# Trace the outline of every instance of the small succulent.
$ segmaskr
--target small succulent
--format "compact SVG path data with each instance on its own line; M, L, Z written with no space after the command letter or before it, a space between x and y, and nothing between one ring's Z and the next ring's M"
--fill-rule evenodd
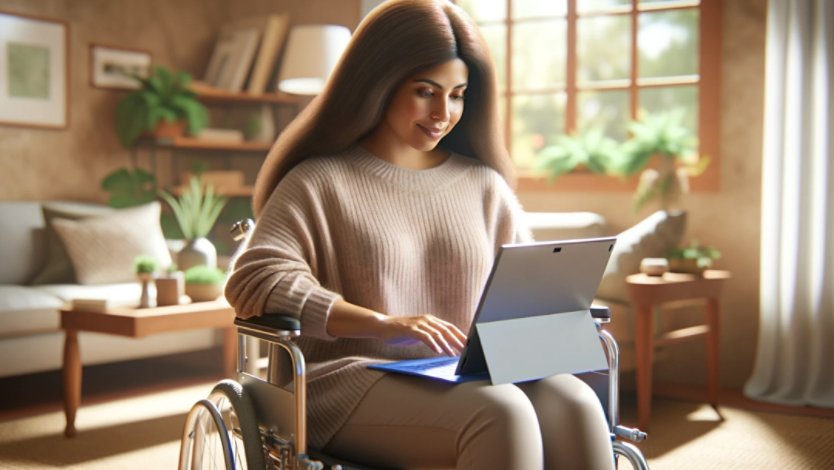
M158 263L155 257L145 254L135 256L134 261L134 269L137 274L147 274L154 273L158 267Z
M698 240L692 239L689 247L681 248L670 250L667 254L667 258L672 259L692 259L697 260L696 263L699 268L707 268L712 266L714 260L721 258L721 252L711 246L701 246Z
M185 283L190 284L220 284L224 282L225 278L225 274L223 270L216 268L211 268L205 265L198 265L192 267L185 271L184 275Z

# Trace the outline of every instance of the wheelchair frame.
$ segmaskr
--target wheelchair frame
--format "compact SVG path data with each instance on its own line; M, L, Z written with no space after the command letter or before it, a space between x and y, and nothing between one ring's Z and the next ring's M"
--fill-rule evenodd
M331 470L371 470L324 455L311 455L307 443L306 400L306 368L304 356L293 340L301 334L300 323L296 318L280 315L269 315L245 320L236 318L234 322L238 330L237 382L252 404L254 411L242 410L237 419L255 419L266 470L323 470L326 464ZM641 451L633 444L617 440L617 436L636 442L646 439L646 433L619 425L619 349L614 337L602 327L610 321L610 309L605 307L591 309L599 336L605 346L609 369L608 388L608 420L614 454L626 458L635 470L648 470L648 465ZM199 422L207 411L218 429L224 454L226 470L237 469L229 436L229 431L242 438L244 425L228 426L218 408L222 396L213 394L209 398L198 401L188 414L182 438L179 470L187 470L191 467L190 458L198 449L200 433ZM266 381L246 372L250 359L247 354L247 337L267 341L269 361ZM282 349L291 357L293 373L292 391L285 389L278 383L277 356ZM250 219L236 223L232 230L244 237L254 224ZM295 411L291 415L277 411L289 409L291 405Z

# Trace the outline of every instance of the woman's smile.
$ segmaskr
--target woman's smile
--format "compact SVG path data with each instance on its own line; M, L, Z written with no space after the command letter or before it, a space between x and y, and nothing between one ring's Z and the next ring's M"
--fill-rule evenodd
M416 125L430 138L434 140L437 140L441 138L443 134L443 130L431 130L419 124Z

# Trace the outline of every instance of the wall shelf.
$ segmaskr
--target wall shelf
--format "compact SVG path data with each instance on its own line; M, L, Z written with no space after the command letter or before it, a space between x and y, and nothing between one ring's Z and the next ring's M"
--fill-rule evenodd
M190 89L198 94L197 99L201 102L207 104L256 104L260 103L277 104L297 104L299 99L295 96L284 93L267 93L255 95L244 92L232 92L225 90L212 87L197 83L192 83Z
M153 146L183 149L216 150L241 151L268 152L271 149L273 142L222 142L202 140L189 137L176 137L174 138L164 138L148 139L140 141L140 145L148 146L149 145Z
M254 187L250 186L240 186L242 187L230 188L218 188L215 193L222 196L229 197L251 197L254 191ZM178 186L173 189L173 194L177 196L182 196L183 186Z

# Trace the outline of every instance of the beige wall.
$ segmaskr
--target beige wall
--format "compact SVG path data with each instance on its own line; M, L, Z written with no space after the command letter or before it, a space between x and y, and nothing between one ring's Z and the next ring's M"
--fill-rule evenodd
M325 23L340 24L354 29L360 20L360 0L175 0L146 0L138 2L102 0L0 0L0 11L34 15L68 21L70 30L70 124L67 130L45 130L22 127L0 126L0 200L60 200L105 201L99 185L104 176L115 169L129 165L130 153L121 146L115 132L114 118L116 106L126 92L94 88L89 85L89 43L96 43L142 49L152 52L154 63L201 77L208 61L220 25L231 19L272 12L290 11L292 24ZM159 152L160 181L167 183L170 152ZM250 155L234 160L249 168L259 166L259 157ZM147 152L140 152L140 165L148 167Z
M741 388L751 372L756 348L758 325L758 305L762 129L763 125L764 61L766 0L735 0L723 2L722 55L721 187L718 193L689 195L684 203L689 213L689 226L687 236L718 247L724 255L717 266L732 271L733 277L722 303L721 380L724 387ZM650 213L649 208L636 216L631 211L631 194L593 193L526 193L518 195L525 209L532 211L592 211L604 215L615 233L626 229ZM705 357L703 340L671 346L668 350L669 359L655 368L656 379L682 383L705 383ZM683 322L701 320L700 312L685 311Z
M60 132L0 126L0 200L30 200L57 199L102 201L104 196L97 187L105 174L128 163L129 153L121 147L114 132L113 113L124 92L97 89L89 87L88 43L95 42L150 50L156 63L200 75L207 62L219 25L228 19L289 10L294 24L333 23L355 28L360 19L360 0L194 0L126 2L103 0L0 0L0 10L64 19L70 22L72 75L70 128ZM717 246L725 253L719 266L733 271L734 277L723 303L722 383L728 387L740 388L752 369L758 325L758 290L761 151L766 0L736 0L724 2L723 27L721 189L718 193L689 195L686 202L690 215L689 236ZM591 211L603 214L616 232L629 227L646 214L632 215L629 194L544 193L519 195L527 210L544 211ZM659 379L703 383L703 345L694 343L677 345L670 352L670 361L657 367Z

